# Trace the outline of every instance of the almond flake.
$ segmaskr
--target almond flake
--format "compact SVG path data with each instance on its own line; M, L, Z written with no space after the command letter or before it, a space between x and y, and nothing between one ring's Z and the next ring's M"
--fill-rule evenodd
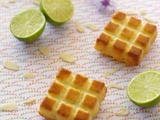
M81 33L84 32L84 28L81 22L77 21L76 23L76 27L77 31Z
M111 70L105 73L104 72L104 77L107 78L109 78L110 75L118 71L118 69L111 69Z
M24 75L24 78L29 79L31 79L35 77L36 76L32 73L24 73L23 77Z
M3 66L8 69L13 70L18 70L19 68L19 66L15 63L9 60L5 60L3 63Z
M118 71L118 69L111 69L109 72L109 74L112 74Z
M74 57L67 53L62 53L60 56L61 59L67 62L71 62L72 63L76 62L76 59Z
M10 3L15 3L17 1L15 0L9 0Z
M1 6L7 8L9 8L9 6L6 2L2 1L4 2L1 2Z
M87 24L87 28L92 29L90 30L96 31L100 30L99 27L93 24Z
M104 72L104 77L107 78L109 78L109 74L110 75L107 71L105 74Z
M24 101L24 104L31 104L35 102L37 100L33 98L33 99L28 100Z
M145 10L143 9L141 9L139 10L141 15L143 16L147 14Z
M144 19L149 22L153 23L157 23L159 22L155 20L145 15L146 16L143 16Z
M44 55L49 55L50 51L49 48L45 47L39 47L39 51Z
M117 84L110 84L109 83L108 88L114 88L121 89L121 87Z
M40 0L33 0L33 3L36 5L40 5Z
M116 116L127 116L129 114L129 110L125 108L121 108L119 112L115 113Z
M128 15L137 15L138 14L135 10L131 9L129 10L125 10L124 12Z
M15 103L3 103L5 104L0 104L0 109L2 110L11 111L16 109L17 108L17 104Z

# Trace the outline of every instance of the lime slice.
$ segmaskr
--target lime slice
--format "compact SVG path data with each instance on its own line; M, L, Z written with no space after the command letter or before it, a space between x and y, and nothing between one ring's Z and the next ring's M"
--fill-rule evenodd
M139 106L144 107L149 107L154 106L160 102L160 73L156 71L146 71L144 72L139 74L132 79L127 88L127 92L128 96L132 102Z
M73 15L74 11L74 8L71 0L41 0L40 9L43 13L45 16L47 21L52 24L55 25L59 25L63 24L68 21L70 20Z
M26 42L32 42L38 39L38 38L43 32L45 27L46 21L45 17L42 12L36 9L32 8L28 9L16 15L15 16L11 21L10 26L10 30L13 35L19 40Z

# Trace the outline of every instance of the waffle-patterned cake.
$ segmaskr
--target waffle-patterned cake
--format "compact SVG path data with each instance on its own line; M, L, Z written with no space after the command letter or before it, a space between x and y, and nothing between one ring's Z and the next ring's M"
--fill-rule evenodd
M100 104L106 95L107 89L104 83L96 80L92 80L92 82L88 81L88 77L78 74L74 77L71 71L63 68L61 68L56 76L56 79L51 86L48 91L48 94L44 99L40 105L39 112L39 114L46 118L46 119L53 120L92 120L98 114L100 106Z
M110 21L104 29L104 30L97 39L94 48L98 51L109 56L111 56L116 60L125 62L126 64L136 66L134 65L139 65L146 53L147 54L149 52L151 44L155 41L157 34L157 28L155 25L148 23L143 24L141 20L135 17L127 17L125 13L118 11L113 15L111 20Z

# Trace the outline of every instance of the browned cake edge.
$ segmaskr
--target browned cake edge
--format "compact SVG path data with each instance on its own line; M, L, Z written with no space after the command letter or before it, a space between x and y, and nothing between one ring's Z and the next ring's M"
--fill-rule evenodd
M46 117L46 115L45 115L39 110L38 109L38 113L43 117L48 120L55 120L53 119Z

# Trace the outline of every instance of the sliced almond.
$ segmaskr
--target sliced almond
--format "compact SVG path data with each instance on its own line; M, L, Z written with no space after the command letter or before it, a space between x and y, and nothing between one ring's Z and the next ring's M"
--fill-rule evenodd
M16 109L17 108L17 104L15 103L3 103L5 104L0 104L0 109L2 110L11 111Z
M104 72L104 77L107 78L109 78L110 75L107 71L105 74Z
M84 32L84 28L81 22L77 21L76 23L76 27L77 31L81 33Z
M119 112L115 113L116 116L127 116L129 114L129 110L125 108L121 108Z
M24 101L24 104L32 104L37 100L33 98L32 99Z
M92 29L90 30L96 31L100 30L99 27L93 24L87 24L87 28Z
M36 5L40 5L40 0L33 0L33 3Z
M39 51L44 55L49 55L50 51L49 48L45 47L39 47Z
M109 78L110 75L118 71L118 69L111 69L111 70L105 73L104 72L104 77L107 78Z
M131 9L123 11L128 15L137 15L138 14L135 10Z
M149 22L153 23L157 23L159 22L153 19L148 16L144 15L146 16L143 16L144 19Z
M15 63L9 60L5 60L3 63L3 66L8 69L13 70L18 70L19 68L19 66Z
M1 2L1 6L7 8L9 8L9 6L6 2L2 1L4 2Z
M74 57L67 53L62 53L60 56L61 59L67 62L71 62L72 63L76 62L76 59Z
M15 3L17 1L15 0L9 0L10 3Z
M114 68L110 70L109 73L110 74L112 74L118 71L119 70Z
M120 88L122 87L117 84L110 84L106 87L110 89L111 88L122 89Z
M142 16L146 15L147 14L145 10L144 9L140 9L139 11Z
M23 74L24 78L29 79L31 79L35 77L35 74L31 73L25 73Z

